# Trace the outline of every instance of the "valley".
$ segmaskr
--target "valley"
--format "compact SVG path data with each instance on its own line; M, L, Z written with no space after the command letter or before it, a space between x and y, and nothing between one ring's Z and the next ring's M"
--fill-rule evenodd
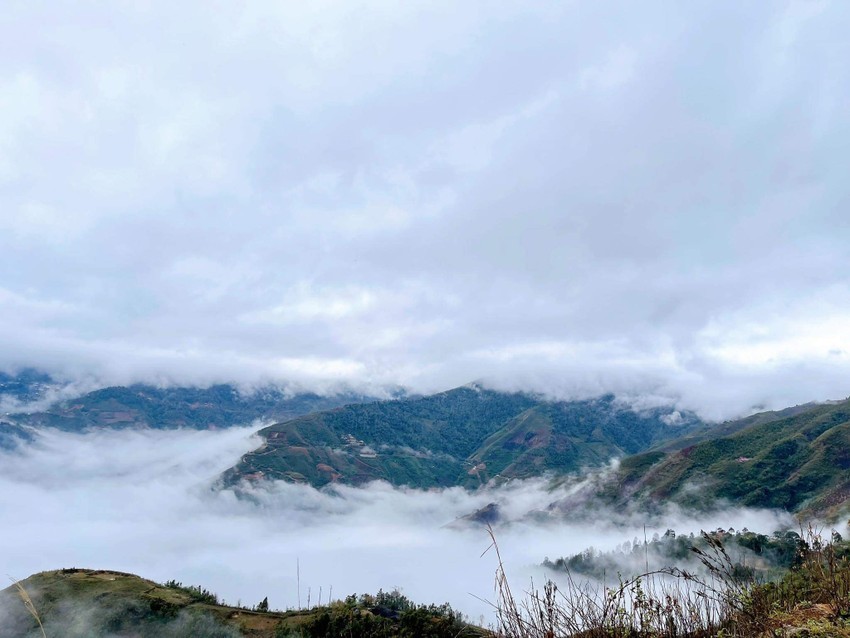
M0 510L15 513L0 540L17 558L6 565L15 572L38 573L22 582L39 599L46 618L69 618L78 604L89 610L81 616L110 636L123 625L156 635L255 636L328 635L351 615L349 593L377 631L399 632L401 614L379 622L363 592L402 588L404 595L427 603L446 600L462 614L470 636L494 622L491 609L477 601L492 585L495 564L486 551L489 525L498 540L512 579L554 579L568 562L586 579L636 561L616 552L624 540L678 530L676 556L695 534L720 527L752 530L745 538L787 539L796 517L818 517L839 527L847 509L845 461L848 401L813 403L715 424L670 406L639 410L610 394L579 401L556 401L525 393L506 393L471 384L433 395L387 399L308 396L241 395L227 388L107 388L60 401L37 412L7 414L4 423L9 443L0 454ZM201 583L229 601L197 598L203 590L167 586L172 579ZM261 428L237 425L240 415L277 422ZM31 628L23 606L6 619ZM426 605L421 618L442 618L439 606ZM42 530L62 525L64 542ZM26 557L36 537L41 547L39 555ZM109 529L135 530L119 540ZM18 602L15 590L6 590L4 601ZM266 596L271 611L254 609ZM133 414L133 421L114 418L125 411ZM324 592L325 606L316 606L318 592ZM138 572L167 585L135 577ZM635 557L644 551L630 542Z
M811 515L837 515L850 499L850 401L805 404L719 423L704 422L697 415L666 406L638 409L610 394L587 400L559 401L532 394L499 392L473 383L429 396L402 396L380 400L359 394L300 394L270 387L244 393L226 385L197 388L137 386L101 388L71 399L57 399L39 411L8 413L0 419L0 448L32 441L42 431L80 432L123 429L184 429L211 430L274 421L257 432L263 442L222 474L222 486L233 487L244 481L286 481L320 488L335 485L363 485L379 479L395 486L419 489L458 487L472 490L517 479L573 477L604 468L615 458L619 469L583 487L567 503L554 504L556 510L590 497L621 506L640 503L647 507L670 501L699 510L721 499L741 506L772 508ZM50 378L34 370L0 379L0 401L44 399L45 389L52 387Z

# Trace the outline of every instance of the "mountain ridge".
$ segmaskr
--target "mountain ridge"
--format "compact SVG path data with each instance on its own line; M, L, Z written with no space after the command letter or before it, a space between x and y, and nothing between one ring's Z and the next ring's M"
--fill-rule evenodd
M380 478L396 485L425 488L454 486L475 487L495 478L525 478L550 472L559 473L576 471L584 466L605 464L613 457L644 450L663 440L685 434L703 423L693 414L682 415L671 407L637 411L609 395L581 401L551 401L527 393L504 393L467 385L426 397L350 405L274 424L258 432L266 440L260 448L246 455L225 476L226 483L235 484L241 479L277 479L306 483L319 487L336 482L359 484ZM678 423L669 418L674 412L680 415Z
M713 500L725 500L745 506L776 508L808 515L837 513L850 502L850 400L836 402L809 404L771 413L765 413L718 425L715 430L720 436L706 438L690 445L654 450L624 459L618 471L601 493L608 498L621 503L633 499L649 502L673 501L695 507ZM700 490L688 489L699 484Z
M6 420L19 425L40 428L50 427L66 431L83 431L90 428L174 428L213 429L248 424L257 419L272 420L285 420L316 411L373 399L364 395L350 393L325 396L313 393L294 393L272 386L255 390L251 393L242 393L234 386L227 384L214 385L203 388L177 386L164 388L141 384L126 386L111 386L91 391L71 399L58 400L45 409L32 412L19 412L6 415Z

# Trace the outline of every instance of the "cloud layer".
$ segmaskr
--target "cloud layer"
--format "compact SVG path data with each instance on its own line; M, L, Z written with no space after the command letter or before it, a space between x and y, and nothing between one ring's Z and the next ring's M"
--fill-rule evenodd
M340 488L336 494L284 483L259 485L240 500L232 492L209 489L216 476L258 443L249 427L213 432L183 431L96 431L82 435L48 431L16 452L0 452L0 541L3 571L19 579L38 571L66 567L102 568L131 572L162 582L171 579L206 587L233 603L257 604L266 595L274 608L297 606L296 566L300 564L302 604L317 601L320 586L326 601L332 587L334 597L400 587L410 597L424 603L448 601L475 619L492 620L489 607L475 597L492 599L495 558L491 552L481 556L491 542L484 529L452 527L456 519L494 501L502 503L504 515L516 522L560 496L547 491L545 481L517 482L505 488L469 493L459 489L416 491L375 484L367 488ZM543 558L570 555L591 546L610 550L625 540L673 527L681 533L732 525L770 532L788 521L780 514L732 509L695 519L674 511L658 520L599 512L580 523L577 518L546 525L525 520L496 528L508 572L522 591L532 574L539 583L543 575L538 567Z
M0 36L0 366L37 365L71 377L87 374L117 382L148 380L187 382L330 379L365 384L403 383L420 390L441 389L487 375L504 385L540 386L577 396L608 389L664 395L716 415L848 394L850 304L847 158L850 9L842 2L786 2L758 6L735 3L430 3L327 2L227 4L210 11L206 3L54 7L19 2L7 9Z

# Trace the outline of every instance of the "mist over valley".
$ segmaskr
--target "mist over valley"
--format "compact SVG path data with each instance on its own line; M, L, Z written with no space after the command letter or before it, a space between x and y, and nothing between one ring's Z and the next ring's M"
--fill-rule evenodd
M850 5L834 0L645 2L378 2L371 0L216 2L4 3L0 32L0 567L13 581L0 590L0 637L21 638L729 638L850 637L850 108Z
M685 532L724 526L772 531L794 524L787 513L729 507L697 515L675 509L651 518L635 513L619 513L600 505L574 516L539 516L547 507L572 489L572 484L553 488L548 479L531 479L470 491L458 487L429 490L402 488L379 482L360 487L341 485L325 490L280 481L244 484L237 491L217 487L218 476L259 443L253 427L213 431L99 430L81 434L47 431L0 458L0 495L4 524L2 532L6 571L18 577L61 567L105 568L139 574L160 582L172 579L205 586L229 602L254 604L267 596L276 609L297 607L296 565L300 565L302 606L307 604L308 588L315 604L321 586L326 601L332 586L335 597L397 587L414 600L448 602L475 620L493 621L492 610L478 598L491 600L495 567L493 552L481 556L491 542L484 527L459 520L493 502L500 504L501 521L493 526L518 587L532 576L543 578L543 557L568 555L590 548L609 549L637 535L663 533L669 526Z

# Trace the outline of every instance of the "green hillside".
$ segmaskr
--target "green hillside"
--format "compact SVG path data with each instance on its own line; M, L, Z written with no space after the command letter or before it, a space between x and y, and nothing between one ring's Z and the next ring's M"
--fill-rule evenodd
M606 463L613 457L623 457L646 449L702 425L693 417L676 424L665 423L664 418L671 413L669 409L659 409L638 413L617 404L613 396L607 395L595 400L575 402L542 403L525 411L505 424L495 433L486 439L471 457L474 462L484 463L493 471L512 477L535 476L547 471L573 471L585 466L594 466Z
M381 478L393 484L427 488L457 485L473 487L492 478L527 477L547 472L564 473L607 462L613 457L641 451L670 438L680 437L703 424L691 415L671 417L671 409L657 409L638 413L618 403L612 395L589 401L551 402L526 394L508 394L467 386L427 397L351 405L276 424L261 431L265 444L245 457L225 477L230 484L243 478L281 479L321 486L334 482L357 484Z
M310 393L292 395L275 388L267 388L244 394L231 385L217 385L206 388L179 387L161 388L144 385L105 387L74 399L61 402L42 412L9 415L15 422L38 427L52 427L70 431L79 431L92 427L126 428L133 427L168 428L183 427L201 429L219 428L250 423L253 419L286 420L312 412L364 400L362 396L350 394L323 396Z
M666 441L654 449L667 452L677 451L704 441L729 436L753 426L765 424L798 415L818 407L818 403L808 403L773 411L759 412L743 418L717 423L708 423L695 429L683 437Z
M159 584L131 574L103 570L63 569L34 575L19 583L25 594L15 585L0 591L0 626L4 638L217 638L288 638L336 638L342 635L354 638L404 636L420 636L424 638L453 638L483 636L486 632L467 624L447 605L416 605L396 592L348 598L332 604L307 610L281 612L269 611L267 599L250 608L228 606L219 602L215 595L199 587L185 587L178 583ZM23 598L27 596L43 627L44 635Z
M608 486L608 494L623 499L646 498L654 501L675 500L683 504L698 505L721 498L749 506L779 508L795 512L825 513L834 511L850 499L850 400L836 403L804 406L784 414L757 415L741 421L719 426L733 433L703 441L671 452L655 451L625 459L613 484Z

